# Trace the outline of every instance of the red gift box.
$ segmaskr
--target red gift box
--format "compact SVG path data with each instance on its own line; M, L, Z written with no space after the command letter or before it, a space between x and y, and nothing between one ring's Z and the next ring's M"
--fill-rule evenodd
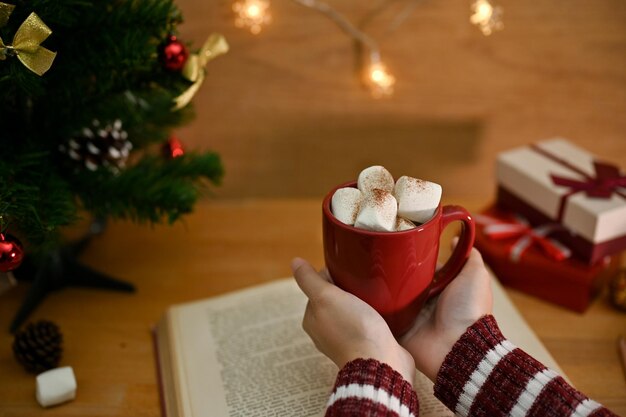
M558 232L561 226L553 223L532 228L522 219L509 212L492 206L476 216L476 236L475 245L482 254L485 261L503 284L548 301L578 312L584 312L602 287L617 271L620 265L619 256L607 257L595 264L589 265L571 256L570 250L549 237L551 233Z

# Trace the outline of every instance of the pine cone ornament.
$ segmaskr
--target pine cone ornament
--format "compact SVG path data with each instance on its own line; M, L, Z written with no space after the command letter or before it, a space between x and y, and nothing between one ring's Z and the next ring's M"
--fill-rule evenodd
M112 172L117 173L125 167L126 161L132 148L132 144L128 139L128 133L122 129L122 122L118 119L111 124L102 125L98 120L93 120L92 127L87 127L83 128L80 134L69 139L66 144L62 144L59 148L61 152L66 154L73 160L83 163L86 168L91 171L95 171L101 167L105 167Z
M15 357L20 364L22 364L27 371L33 373L39 373L57 367L62 357L62 344L63 338L59 328L55 323L48 321L42 320L35 323L29 323L26 328L16 334L12 348Z

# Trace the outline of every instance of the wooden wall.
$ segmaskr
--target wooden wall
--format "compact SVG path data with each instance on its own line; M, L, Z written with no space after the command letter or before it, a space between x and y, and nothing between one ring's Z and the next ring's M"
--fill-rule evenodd
M227 176L215 195L226 198L321 196L334 184L355 178L360 169L372 164L384 164L396 175L408 174L442 183L447 198L469 196L490 199L494 189L493 164L496 153L511 147L560 135L626 167L626 3L622 0L565 0L529 1L496 0L504 9L504 30L486 38L469 21L470 1L418 0L414 11L399 29L389 31L389 25L400 10L413 0L372 2L349 0L327 0L356 23L370 17L364 29L379 41L384 59L397 79L396 92L390 99L376 100L359 84L355 46L330 20L289 0L272 0L273 23L258 36L234 27L229 1L178 0L186 20L180 36L199 45L210 32L223 32L232 47L230 53L209 64L210 75L196 97L197 119L176 133L190 148L211 148L222 154Z

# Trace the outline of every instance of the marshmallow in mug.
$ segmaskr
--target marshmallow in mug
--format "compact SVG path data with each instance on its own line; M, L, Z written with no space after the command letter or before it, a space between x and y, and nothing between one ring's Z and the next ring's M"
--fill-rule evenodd
M358 177L357 186L360 191L364 193L368 193L375 189L379 189L391 193L394 187L394 179L388 170L381 166L371 166L361 171Z
M331 209L334 216L343 223L349 225L354 225L358 213L361 207L362 199L362 194L360 190L352 187L346 187L336 190L331 199Z
M397 217L395 228L395 231L403 231L412 229L416 227L416 225L412 222L408 220L401 217Z
M354 226L358 228L375 231L385 231L390 232L395 230L398 203L391 193L380 189L373 189L370 193L365 194L362 201L361 208L357 216Z
M399 178L394 187L393 194L398 202L398 215L415 222L424 223L431 219L440 203L442 192L442 187L438 184L406 176L403 176Z

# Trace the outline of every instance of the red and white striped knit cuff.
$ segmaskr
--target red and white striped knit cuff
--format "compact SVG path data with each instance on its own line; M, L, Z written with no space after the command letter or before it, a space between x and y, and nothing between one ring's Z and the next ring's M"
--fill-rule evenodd
M502 335L493 316L489 315L482 318L468 328L446 357L437 376L434 389L436 397L459 416L510 416L517 417L530 416L573 416L577 417L614 415L595 401L589 399L569 385L564 379L515 346Z
M386 364L373 359L356 359L346 364L338 374L334 388L327 405L326 416L360 416L369 415L384 416L415 417L418 413L418 399L410 383L405 380L399 373Z

